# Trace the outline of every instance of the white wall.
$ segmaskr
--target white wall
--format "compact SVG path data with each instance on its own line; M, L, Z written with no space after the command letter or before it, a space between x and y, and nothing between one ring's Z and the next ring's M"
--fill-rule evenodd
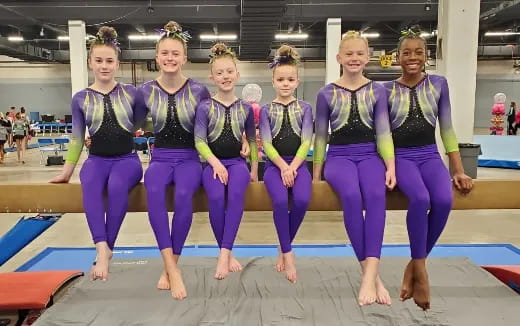
M69 113L71 88L70 81L70 67L66 64L33 64L22 62L2 62L0 66L0 110L5 112L11 106L19 107L23 106L30 111L37 111L41 113L52 113L59 117ZM238 68L242 77L237 86L237 95L240 96L243 86L248 83L257 83L262 87L263 93L262 104L268 102L273 99L275 95L271 82L272 73L268 68L266 63L238 62ZM311 62L302 64L299 71L302 82L297 92L297 97L314 103L317 91L324 85L324 62ZM183 70L185 75L207 84L209 88L213 89L209 81L209 64L194 64L188 63ZM137 84L156 78L159 73L146 71L146 64L138 64L136 68L136 76ZM131 64L122 64L116 78L120 81L126 83L132 83ZM88 80L92 80L92 75Z
M69 65L63 64L33 64L22 62L6 62L8 57L0 58L0 110L4 112L11 106L24 106L30 111L38 111L42 113L53 113L60 117L69 112L70 96L71 90ZM493 95L498 92L504 92L508 98L508 103L512 100L520 104L520 74L515 74L510 60L478 61L475 120L475 127L484 128L489 127L490 112L493 101ZM274 98L274 93L271 83L271 72L267 67L266 63L239 62L238 67L241 74L241 79L237 87L237 96L241 94L242 87L248 83L257 83L263 88L263 104ZM314 105L317 91L323 86L325 78L325 62L308 62L303 64L300 69L300 77L302 81L297 93L298 97L307 101ZM185 75L196 79L206 84L213 89L209 83L209 66L205 64L193 64L189 63L184 68ZM146 71L146 64L139 64L136 70L137 84L157 77L158 73ZM117 77L121 82L132 83L131 64L123 64Z
M500 61L479 61L477 71L477 81L475 111L475 127L480 128L487 128L490 126L491 112L491 108L494 103L493 97L496 93L501 92L506 94L507 98L506 111L511 101L515 101L518 107L520 103L520 73L515 73L512 60L502 60Z

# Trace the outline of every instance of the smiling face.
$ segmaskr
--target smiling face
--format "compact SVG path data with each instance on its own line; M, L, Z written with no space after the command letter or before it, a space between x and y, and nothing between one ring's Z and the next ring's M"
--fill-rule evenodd
M211 74L210 78L217 87L219 91L225 92L229 92L234 90L235 85L238 80L240 76L235 63L234 59L229 56L224 56L216 58L212 63L211 66Z
M111 46L105 45L97 45L91 49L89 59L88 61L90 69L92 70L94 74L95 80L99 82L106 83L114 81L115 77L115 73L117 72L119 65L119 61L117 55L116 49Z
M350 38L342 41L339 51L337 55L337 61L342 67L344 72L352 74L361 73L364 69L369 60L368 48L367 44L365 40L361 38Z
M156 53L156 61L160 68L162 73L176 74L180 72L183 65L187 62L187 58L185 48L185 44L181 40L169 38L164 38L166 39L161 40L157 46Z
M400 43L399 54L399 62L403 70L403 73L410 75L421 74L426 60L426 48L425 41L420 38L409 38L404 40Z
M278 97L285 98L293 96L295 89L299 86L298 71L296 65L291 65L285 64L274 68L272 82L275 89Z

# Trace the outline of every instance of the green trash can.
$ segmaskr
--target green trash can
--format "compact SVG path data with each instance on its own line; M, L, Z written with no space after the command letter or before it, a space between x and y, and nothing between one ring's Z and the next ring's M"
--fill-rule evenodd
M478 156L482 154L480 144L463 143L459 143L459 149L461 157L464 170L467 175L474 179L478 178L477 177ZM451 166L450 168L450 173L453 173Z

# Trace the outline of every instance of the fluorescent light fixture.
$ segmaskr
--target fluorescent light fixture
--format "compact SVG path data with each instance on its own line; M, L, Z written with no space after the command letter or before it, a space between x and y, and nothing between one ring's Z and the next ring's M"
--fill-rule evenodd
M134 41L155 41L159 40L161 36L158 34L145 35L137 34L133 34L128 36L128 39Z
M214 34L200 34L199 39L205 41L216 41L214 40L230 41L237 40L238 36L235 34L222 34L218 35Z
M505 36L520 35L520 32L487 32L483 35L486 36Z
M423 38L429 38L434 36L434 35L433 31L432 33L427 32L423 32L419 35Z
M24 41L24 38L21 36L9 36L8 39L8 41L15 42L19 42Z
M60 35L62 36L58 36L57 39L59 41L68 41L66 42L70 41L70 37L66 35ZM96 38L93 36L87 36L86 35L85 40L89 40L91 38Z
M284 33L277 33L279 34L275 34L275 39L278 40L305 40L310 36L306 33L298 33L294 34Z
M361 36L367 38L378 38L380 37L380 33L376 32L371 32L367 33L361 33Z

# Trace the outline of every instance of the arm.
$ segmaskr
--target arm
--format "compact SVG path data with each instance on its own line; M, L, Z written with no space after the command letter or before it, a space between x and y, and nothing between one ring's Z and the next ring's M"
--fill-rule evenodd
M259 125L259 130L264 150L269 160L271 161L282 171L288 168L288 164L281 158L279 154L275 148L272 144L272 133L268 115L268 107L263 107L260 112Z
M395 168L394 149L389 118L388 107L388 92L386 88L382 87L375 90L376 102L374 108L374 123L376 134L376 140L378 152L384 161L386 168L386 185L389 189L393 189L396 184Z
M214 171L214 178L218 177L222 183L227 184L228 179L227 170L217 157L213 154L207 143L208 126L209 122L208 115L208 106L212 104L210 100L205 100L199 104L196 110L194 133L195 141L195 146L200 155L211 165Z
M77 96L74 96L71 103L72 119L72 130L71 141L69 146L67 158L63 168L61 174L50 180L51 183L68 183L71 177L82 152L85 139L85 132L86 128L84 112L82 110L77 100Z
M251 106L248 105L248 115L245 122L245 131L247 139L249 144L250 150L251 177L252 182L258 182L258 151L256 141L256 130L254 122L254 112Z
M303 107L303 116L301 130L301 143L295 156L290 165L294 170L298 169L306 160L310 147L312 139L313 125L312 108L305 104Z
M453 129L451 117L451 108L449 96L449 90L447 82L444 78L442 79L441 90L438 106L438 115L441 137L446 151L449 158L449 164L452 168L453 172L453 181L457 189L464 194L466 194L470 192L473 186L473 180L465 174L458 146L457 138Z
M315 129L315 136L314 147L313 160L314 164L313 171L313 181L316 182L321 180L321 176L323 163L325 159L325 154L327 142L328 134L329 121L330 109L326 98L322 90L318 94L316 106Z

